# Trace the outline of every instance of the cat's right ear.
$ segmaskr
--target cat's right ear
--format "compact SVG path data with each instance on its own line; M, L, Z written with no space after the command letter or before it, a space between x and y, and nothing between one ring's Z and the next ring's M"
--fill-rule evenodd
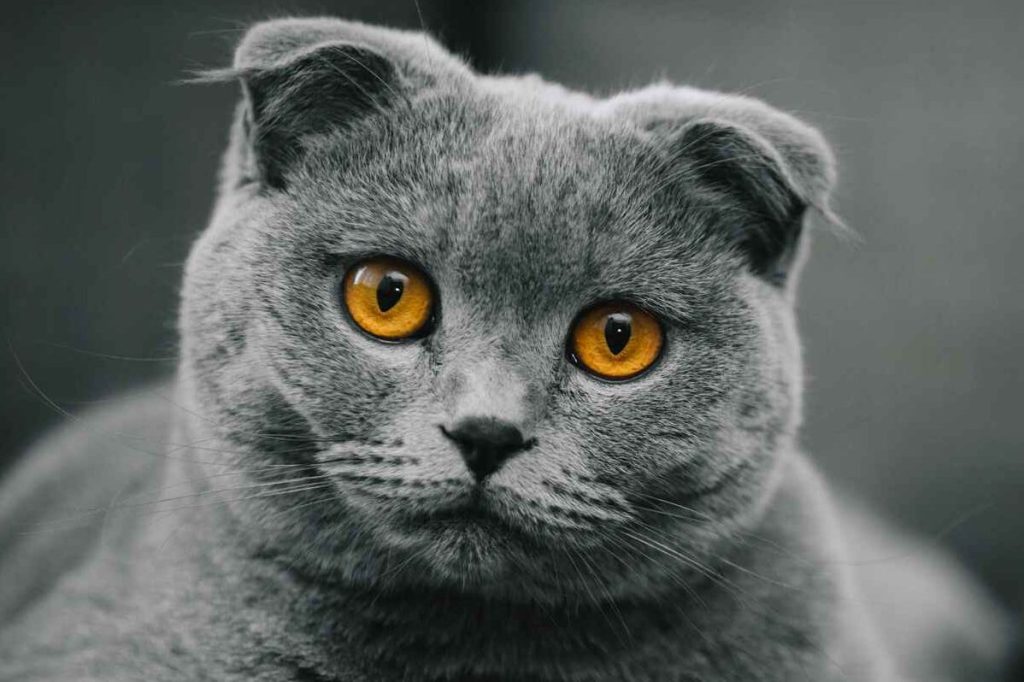
M408 106L410 94L417 88L435 86L440 76L457 73L462 65L425 35L385 29L333 19L284 19L255 24L239 42L231 68L203 72L198 81L239 80L244 95L235 125L230 173L238 183L255 181L268 188L281 189L287 185L288 172L304 152L309 140L314 136L348 130L363 119L397 106Z

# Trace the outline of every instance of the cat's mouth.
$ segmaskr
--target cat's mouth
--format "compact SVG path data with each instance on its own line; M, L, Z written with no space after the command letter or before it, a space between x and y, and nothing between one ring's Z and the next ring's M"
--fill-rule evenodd
M427 511L422 511L409 517L408 523L411 527L428 532L433 531L469 530L474 529L507 532L513 529L489 501L486 493L475 487L455 503Z
M457 556L474 557L473 561L481 561L489 555L491 561L513 548L539 550L541 542L538 536L516 522L485 489L472 488L464 495L448 504L427 510L420 510L406 515L399 523L400 532L415 543L423 543L443 552Z

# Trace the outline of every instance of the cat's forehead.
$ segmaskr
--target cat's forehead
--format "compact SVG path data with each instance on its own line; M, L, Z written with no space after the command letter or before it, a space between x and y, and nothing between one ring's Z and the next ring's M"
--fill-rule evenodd
M445 256L467 287L476 285L490 288L514 286L528 295L538 290L554 291L597 276L607 255L623 245L622 233L616 227L625 223L632 209L621 190L622 178L614 166L616 139L564 121L544 125L534 120L524 122L512 119L483 134L462 179L455 221L437 226Z
M444 277L481 306L504 310L514 307L518 315L525 318L562 305L572 308L607 296L642 297L655 278L672 275L653 271L659 262L685 268L684 243L653 211L647 196L652 190L652 170L657 160L646 151L635 133L573 114L525 108L507 110L481 131L467 154L449 159L459 192L453 198L453 210L430 223L428 231L435 245L435 256Z

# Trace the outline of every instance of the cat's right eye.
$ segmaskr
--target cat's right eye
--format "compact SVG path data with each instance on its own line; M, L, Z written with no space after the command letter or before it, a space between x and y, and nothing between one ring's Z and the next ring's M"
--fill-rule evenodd
M381 340L396 341L420 336L428 330L435 308L434 293L429 280L423 272L408 262L390 257L375 257L357 263L347 272L342 285L343 302L351 319L361 330Z

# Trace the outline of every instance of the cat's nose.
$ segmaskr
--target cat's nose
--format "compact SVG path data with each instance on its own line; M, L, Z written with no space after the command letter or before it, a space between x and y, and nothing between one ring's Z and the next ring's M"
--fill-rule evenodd
M525 440L519 428L508 421L493 417L463 417L450 428L441 427L442 433L455 442L468 468L478 483L482 482L501 467L505 462L519 452L530 448L533 444L533 439Z

